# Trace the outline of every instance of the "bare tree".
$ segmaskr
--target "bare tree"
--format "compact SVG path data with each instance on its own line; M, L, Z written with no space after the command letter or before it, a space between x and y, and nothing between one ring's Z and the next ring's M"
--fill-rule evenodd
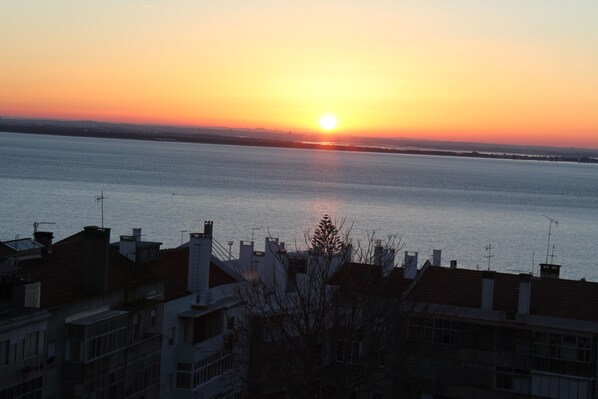
M276 263L245 274L255 276L238 290L239 316L235 325L237 375L245 380L250 397L287 397L291 398L348 397L361 390L370 390L384 381L390 382L389 367L384 367L392 358L398 347L397 337L402 303L399 292L393 292L393 282L389 275L394 264L394 254L404 246L396 236L391 236L384 242L375 239L375 233L369 234L364 245L358 241L354 244L349 236L351 228L344 228L344 222L335 223L325 214L313 234L306 234L306 249L290 253L280 246L276 250Z

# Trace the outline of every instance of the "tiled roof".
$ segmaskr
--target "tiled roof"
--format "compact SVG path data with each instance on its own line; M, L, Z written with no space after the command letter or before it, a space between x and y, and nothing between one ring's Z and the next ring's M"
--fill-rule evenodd
M84 242L82 231L53 245L51 254L40 259L30 260L20 262L20 266L24 269L28 276L42 283L41 294L41 308L51 308L65 305L89 296L82 288L84 261ZM135 270L133 264L126 258L111 249L109 253L108 270L108 292L113 292L124 290L125 286L131 288L136 284L141 284L153 279Z
M339 268L329 280L329 284L337 286L341 292L351 293L370 294L378 296L393 297L399 297L403 292L413 281L403 277L403 268L393 268L391 272L387 276L383 276L380 267L372 265L355 263L347 263Z
M55 243L52 247L52 253L46 257L34 260L24 261L20 264L29 276L42 282L41 297L41 306L48 308L64 305L78 300L87 296L82 288L84 255L84 235L82 231ZM143 263L136 266L129 260L118 253L118 248L111 246L109 258L108 292L124 290L126 283L130 289L133 284L156 280L164 280L165 299L170 300L187 295L188 249L184 247L160 251L159 259ZM217 266L213 260L210 266L210 277L209 284L210 288L239 281Z
M598 321L598 283L583 281L541 278L532 280L531 291L531 313L535 314L582 320L587 320Z
M580 281L533 277L531 281L531 294L530 313L536 315L593 321L598 321L598 283ZM480 308L481 303L483 271L464 269L453 269L441 267L428 267L423 274L411 292L413 300L420 302L472 308ZM518 275L495 272L494 277L494 287L493 310L509 312L513 314L517 312L520 276Z
M426 269L411 293L413 300L420 302L475 308L479 308L481 304L482 284L482 271L463 269L454 269L430 266ZM515 275L495 273L494 292L494 310L508 311L517 310L518 291L517 290L519 277Z
M188 247L181 247L177 248L161 250L159 259L142 264L141 267L153 276L165 281L165 299L170 300L190 294L187 290L188 267L189 251ZM212 288L227 284L235 283L237 280L217 266L214 258L210 264L209 288Z

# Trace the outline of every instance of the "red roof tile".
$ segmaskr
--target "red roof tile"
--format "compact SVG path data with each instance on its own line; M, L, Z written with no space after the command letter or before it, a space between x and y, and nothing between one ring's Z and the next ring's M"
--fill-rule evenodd
M383 276L380 267L372 265L355 263L347 263L341 267L337 271L329 280L329 284L338 286L340 291L348 293L370 294L378 296L395 297L400 296L403 292L413 281L403 277L403 268L394 268L387 276Z
M82 289L84 254L84 235L82 231L53 244L52 254L42 259L24 261L20 264L24 269L28 276L42 282L41 297L41 307L50 308L67 304L88 296ZM108 279L108 291L113 292L125 289L125 284L131 287L135 284L156 280L163 280L166 301L190 294L187 290L188 256L188 248L169 249L160 251L159 259L135 265L127 258L119 254L117 248L110 248ZM213 263L210 264L210 288L238 281Z
M151 275L165 281L165 300L171 300L179 297L188 295L187 287L189 247L180 247L178 248L161 250L159 259L141 264L140 267ZM210 265L209 287L212 288L223 285L237 282L237 280L225 272L212 261Z
M83 289L82 285L84 265L84 247L83 234L79 233L57 243L52 246L52 253L45 257L40 259L21 261L20 265L30 277L42 283L40 305L44 308L51 308L68 304L89 296ZM154 279L135 270L134 265L126 258L114 251L110 250L108 264L108 292L124 291L125 286L131 288L138 284L150 281Z
M593 321L598 321L598 283L560 279L540 278L531 278L531 296L530 313L536 315ZM452 269L440 267L428 267L411 293L413 299L419 302L474 308L480 308L482 289L482 271L463 269ZM520 276L516 275L496 272L494 276L494 291L493 306L494 310L516 313L518 301Z

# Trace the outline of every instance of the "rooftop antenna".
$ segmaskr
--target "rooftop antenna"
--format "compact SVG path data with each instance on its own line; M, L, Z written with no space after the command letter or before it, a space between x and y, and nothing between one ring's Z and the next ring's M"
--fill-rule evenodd
M531 273L533 277L534 274L535 257L535 251L532 251L532 258Z
M555 264L553 262L553 260L555 256L554 254L555 250L555 244L553 244L551 253L550 258L551 264Z
M491 258L495 256L491 254L492 249L492 245L490 244L488 244L485 248L486 251L488 251L488 255L484 256L484 257L488 258L488 270L490 270L490 268Z
M558 227L558 221L546 215L542 215L549 220L548 242L547 246L546 257L546 262L544 263L548 264L548 261L550 249L551 234L552 224L554 223L556 228L557 225Z
M101 203L101 227L104 228L104 199L107 199L107 197L104 197L103 193L103 189L100 196L96 196L96 201Z
M36 233L38 230L39 225L46 224L52 225L56 223L54 222L48 222L42 221L40 222L34 222L33 225L34 229L34 233Z
M232 258L232 246L234 243L235 242L231 240L227 242L229 248L228 253L228 257L230 261Z

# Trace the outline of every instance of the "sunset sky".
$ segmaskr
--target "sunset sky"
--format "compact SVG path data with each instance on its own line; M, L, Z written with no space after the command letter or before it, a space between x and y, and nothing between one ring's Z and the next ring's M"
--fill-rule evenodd
M405 1L359 0L280 1L268 0L73 1L1 0L0 5L0 116L13 116L255 128L318 132L321 115L333 114L338 122L330 136L357 135L408 137L447 140L587 147L598 148L598 0Z

